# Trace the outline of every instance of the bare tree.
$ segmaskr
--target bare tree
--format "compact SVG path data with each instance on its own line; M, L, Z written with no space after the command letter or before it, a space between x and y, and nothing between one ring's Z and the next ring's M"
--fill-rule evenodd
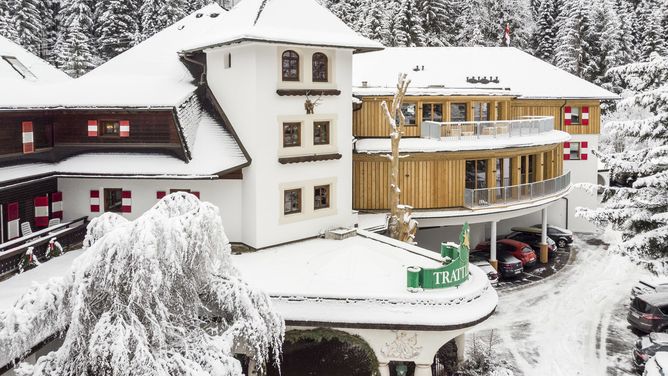
M389 108L386 101L381 102L381 106L390 125L391 129L390 136L392 154L384 156L389 159L391 164L390 191L390 202L391 212L388 225L389 234L392 238L406 242L412 243L417 229L417 223L412 217L412 207L400 204L400 199L401 191L399 185L399 160L407 156L400 156L399 146L405 126L405 117L401 109L403 100L411 81L407 77L406 73L401 73L398 78L397 91Z

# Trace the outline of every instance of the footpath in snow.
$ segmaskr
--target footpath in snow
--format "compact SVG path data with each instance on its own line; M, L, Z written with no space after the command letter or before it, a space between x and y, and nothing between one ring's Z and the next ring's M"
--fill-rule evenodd
M631 375L630 353L633 343L637 337L627 328L626 317L631 288L637 280L650 274L623 257L609 253L605 244L595 245L597 240L586 236L573 243L573 256L570 263L558 274L542 282L526 287L501 293L497 310L494 316L477 329L476 337L488 339L492 329L496 339L494 348L499 357L514 366L516 375L584 376L615 375Z

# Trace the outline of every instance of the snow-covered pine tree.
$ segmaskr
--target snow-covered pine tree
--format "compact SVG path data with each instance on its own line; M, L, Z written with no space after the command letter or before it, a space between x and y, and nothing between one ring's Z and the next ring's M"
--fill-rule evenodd
M597 65L595 58L600 38L596 33L590 18L590 5L586 2L581 3L577 0L569 0L565 2L565 8L561 11L569 15L562 18L565 23L559 26L559 34L557 35L556 52L556 65L560 68L588 80L593 81L600 69Z
M610 73L615 79L623 81L620 86L629 88L634 94L620 103L619 108L630 114L649 110L650 116L637 120L618 121L607 123L605 128L622 136L636 139L643 146L608 155L597 153L603 162L610 168L612 179L625 181L627 187L606 187L603 194L603 205L597 209L578 208L578 215L600 226L610 225L624 233L624 243L617 245L617 250L631 256L634 260L646 264L655 271L665 273L668 265L668 58L662 57L654 53L649 62L635 63L613 69Z
M551 62L554 57L555 36L554 32L555 28L555 21L553 17L554 11L554 5L553 0L542 0L538 13L538 17L534 34L534 43L535 47L533 55L547 62Z
M18 35L14 26L14 20L10 0L0 0L0 35L18 44Z
M284 331L284 321L274 312L268 295L254 290L243 281L231 262L230 247L217 208L186 193L175 193L166 197L135 221L118 220L118 216L105 214L91 221L90 228L107 229L106 234L91 243L74 263L70 272L45 284L33 287L7 311L0 311L0 362L5 364L32 347L36 338L44 338L58 331L64 332L62 347L37 360L34 366L23 364L16 368L17 375L28 376L139 375L146 376L173 375L242 375L241 366L234 356L235 352L244 352L256 363L258 374L264 374L264 363L279 359Z
M668 36L664 35L660 23L660 4L650 0L642 0L637 9L637 17L639 21L640 52L640 56L644 61L648 60L652 53L666 54L666 40Z
M397 10L393 13L391 22L394 24L394 30L396 45L409 47L424 46L426 41L424 29L422 27L423 22L418 11L416 0L400 0Z
M96 67L95 60L91 46L90 40L86 33L80 25L78 20L74 20L67 28L67 32L59 42L57 62L59 67L70 76L78 78Z
M485 9L483 13L485 16L480 19L481 30L487 46L505 46L504 36L506 24L509 24L511 31L511 46L523 49L528 49L531 36L531 31L534 26L533 20L527 0L483 0L481 6Z
M54 49L57 41L59 27L57 14L58 15L60 8L60 2L52 0L43 0L39 3L40 7L39 10L42 17L42 25L44 33L42 41L41 57L47 61L55 65L55 60L56 58Z
M614 87L611 83L611 78L606 72L612 68L630 63L633 59L633 48L630 30L628 28L629 24L622 20L616 9L615 4L610 0L605 0L599 5L594 13L594 21L597 26L598 32L600 36L600 52L597 60L600 68L601 76L594 82L616 92L621 92L621 89Z
M444 0L419 0L418 7L422 21L422 27L425 33L425 42L427 46L442 46L447 45L446 38L447 25L449 13L448 12L448 3Z
M42 15L40 12L40 0L15 0L10 11L14 14L13 19L13 24L18 38L17 42L27 50L39 56L43 45L43 40L45 33Z
M457 35L455 38L456 42L455 45L468 47L479 46L483 46L487 45L485 38L482 31L481 20L486 18L485 14L479 14L486 10L485 9L480 1L481 0L474 0L470 1L464 0L464 2L460 4L460 13L455 22L459 30Z
M100 8L102 11L97 20L97 30L96 28L98 50L103 60L106 61L123 52L129 48L134 44L139 27L136 16L136 10L135 6L131 0L104 0Z
M361 34L371 39L382 42L386 33L384 29L386 24L386 13L383 5L382 0L367 0L365 8L366 13L363 15L364 21L361 31Z

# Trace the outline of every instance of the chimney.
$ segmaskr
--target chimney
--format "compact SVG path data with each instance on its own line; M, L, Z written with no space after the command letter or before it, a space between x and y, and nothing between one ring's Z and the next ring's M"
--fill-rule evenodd
M362 81L362 88L367 88L368 86L368 82L366 81Z

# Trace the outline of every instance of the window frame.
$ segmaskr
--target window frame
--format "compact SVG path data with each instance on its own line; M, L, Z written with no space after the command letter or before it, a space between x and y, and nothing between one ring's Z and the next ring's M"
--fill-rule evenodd
M287 148L302 147L302 122L282 122L282 144L283 148ZM286 144L286 130L291 127L296 127L297 131L296 133L297 137L296 144Z
M8 55L1 55L2 59L6 61L15 71L21 75L23 79L37 79L33 72L24 65L16 56Z
M312 56L312 82L325 83L329 83L329 59L327 55L321 52L315 52ZM318 69L319 73L324 73L324 79L318 78L316 76L316 69ZM316 67L316 57L320 58L321 64ZM322 62L325 62L323 67Z
M120 120L105 119L102 119L98 120L98 127L99 131L98 133L100 137L119 138L120 138ZM117 132L113 133L109 133L105 132L106 128L104 125L105 122L110 123L108 122L112 122L116 124L115 128Z
M467 103L465 102L450 102L449 122L454 122L458 123L467 122L468 116L469 107ZM456 106L460 106L458 105L462 105L464 109L463 120L454 120L453 117L453 108Z
M569 125L581 125L582 119L582 115L581 106L570 106L571 110L570 115L571 113L571 124ZM574 112L577 111L577 120L578 121L574 120Z
M284 50L281 55L281 72L282 81L287 82L300 82L301 71L300 67L301 61L300 54L293 50ZM297 71L296 72L296 76L292 78L292 75L285 73L293 70ZM291 65L295 65L294 67L292 66L286 67L286 62L291 62ZM292 56L285 56L290 55Z
M400 110L404 116L406 120L405 126L417 126L418 116L418 103L416 102L403 102L401 106ZM406 112L404 112L404 108L406 108L410 107L411 105L413 108L413 122L411 123L408 122L408 116L406 116Z
M568 144L570 145L569 152L569 160L581 160L581 150L582 150L580 141L572 141ZM574 145L578 145L577 146L576 150L574 150ZM574 151L576 156L575 158L574 156Z
M314 211L331 208L331 199L330 201L331 193L331 187L330 183L325 185L319 185L313 187L314 196L314 200L313 205ZM318 198L322 198L322 195L318 195L317 192L320 188L325 190L325 198L326 202L325 206L322 206L322 203L317 203L319 202Z
M421 120L422 122L426 121L443 122L444 116L444 104L441 102L423 102L421 107L422 111L421 116ZM434 119L434 115L435 113L434 109L436 106L440 106L440 119L438 120ZM425 118L425 108L429 108L429 118Z
M104 208L104 212L122 213L123 195L123 188L104 188L103 191ZM118 191L118 198L117 205L111 206L111 198L112 200L111 194Z
M298 214L302 213L302 197L303 197L301 188L295 188L293 189L287 189L283 191L283 215L287 216L289 215ZM293 193L297 193L296 200L297 205L296 209L292 209L292 205L290 206L290 210L288 210L288 206L286 205L288 202L288 195Z
M331 121L327 120L315 120L317 121L313 121L313 145L316 146L330 145L331 133L330 134L331 126ZM316 142L316 130L320 125L325 125L326 140L325 142L321 141L320 142ZM322 140L322 135L321 138Z
M472 120L475 122L481 122L490 121L490 102L485 102L479 101L477 102L473 102L473 115ZM483 119L483 107L486 108L486 115ZM478 115L480 115L480 120L476 120Z

